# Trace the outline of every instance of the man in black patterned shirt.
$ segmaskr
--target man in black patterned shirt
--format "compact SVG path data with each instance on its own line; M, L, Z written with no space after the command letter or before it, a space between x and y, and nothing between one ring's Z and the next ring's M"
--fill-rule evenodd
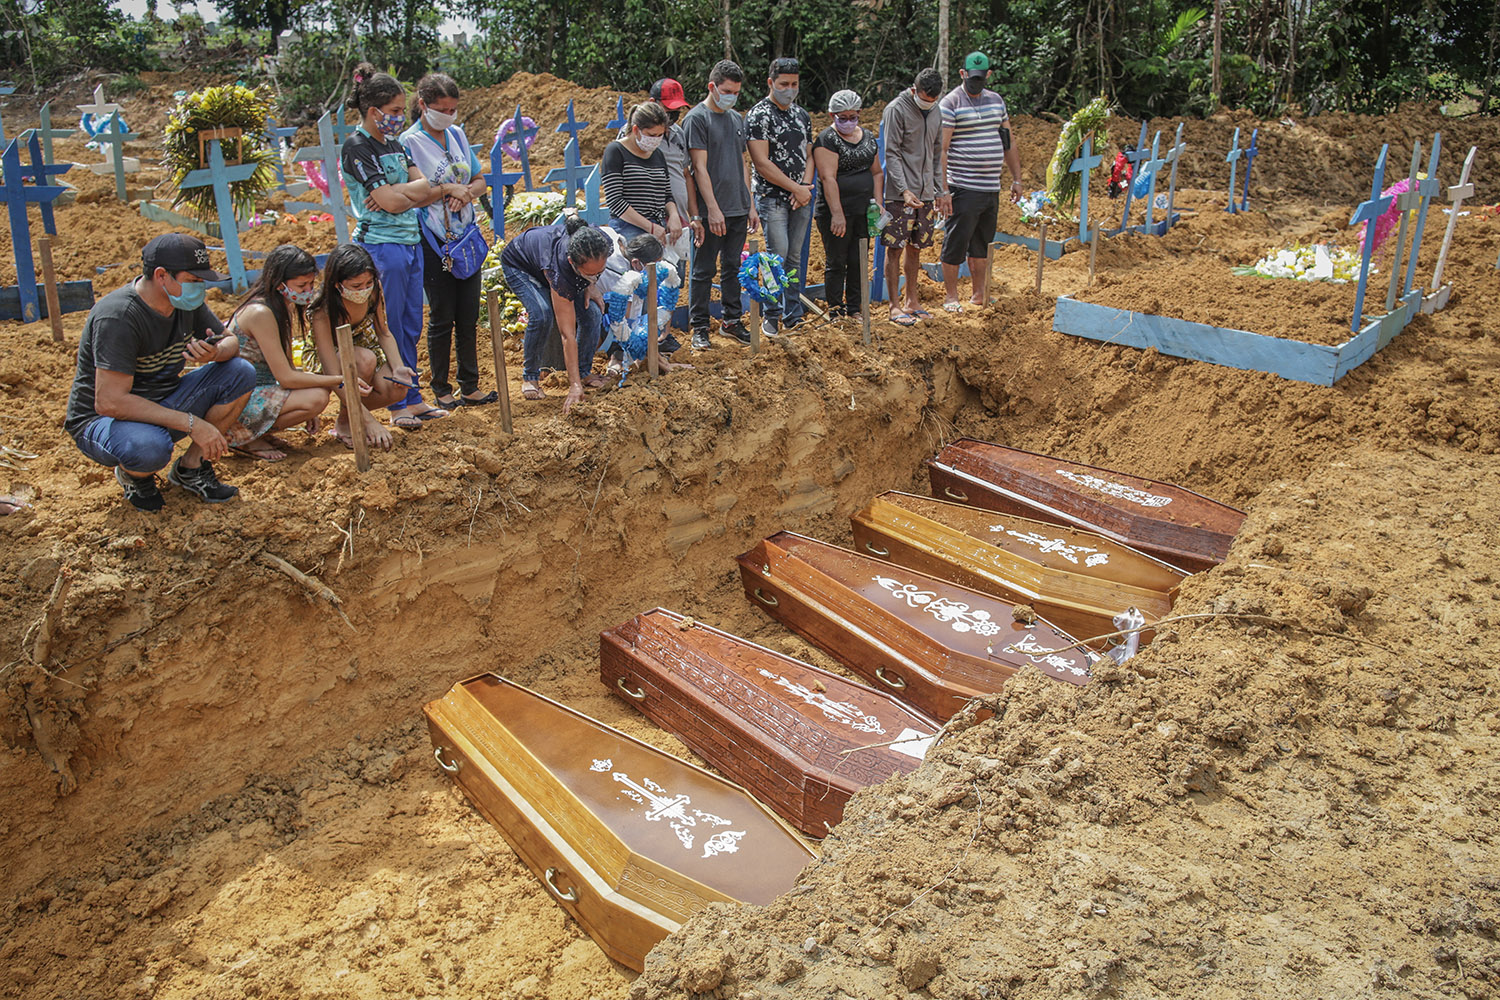
M746 118L747 142L753 166L753 191L769 251L783 258L789 285L782 303L767 304L762 330L765 335L775 336L778 318L787 329L796 325L803 315L800 284L794 284L800 271L803 245L812 217L812 186L813 165L809 150L814 136L809 116L796 102L801 70L796 59L784 57L773 60L767 82L770 94L751 109Z

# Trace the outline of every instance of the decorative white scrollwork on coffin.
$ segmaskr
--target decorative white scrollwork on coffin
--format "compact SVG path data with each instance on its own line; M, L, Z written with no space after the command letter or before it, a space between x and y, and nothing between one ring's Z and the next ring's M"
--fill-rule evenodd
M791 695L801 699L805 703L818 709L831 721L847 725L856 731L884 735L885 730L876 716L865 714L855 705L848 702L834 701L825 694L814 691L803 684L795 683L786 677L758 667L759 674L786 690Z
M1058 474L1078 484L1098 491L1102 493L1147 507L1163 507L1171 503L1173 498L1156 495L1136 489L1127 485L1101 479L1090 475L1072 472L1067 470L1057 469Z
M613 767L612 759L607 758L605 759L595 759L591 765L590 770L596 772L602 772L611 771Z
M745 831L722 831L715 834L704 843L704 852L702 856L704 859L723 853L736 853L738 849L738 842L745 835Z
M935 592L919 590L915 585L882 576L871 578L898 599L903 601L910 607L930 613L940 621L949 624L955 631L963 633L973 632L984 637L1000 633L1000 626L992 620L990 613L981 609L971 609L968 604L939 597Z
M685 849L692 850L695 839L695 830L700 822L710 827L728 826L730 821L714 814L691 808L691 798L685 794L672 795L654 781L646 777L639 782L631 780L626 773L612 772L613 780L623 785L620 794L646 807L644 819L651 822L666 821ZM721 853L730 853L737 849L737 840L746 834L742 832L731 834L732 839L726 848L723 841L711 851L707 849L710 844L722 837L724 833L716 835L705 846L705 858ZM592 770L602 770L596 766Z
M1026 653L1029 660L1034 663L1044 663L1059 671L1066 671L1076 676L1086 676L1090 673L1087 668L1081 666L1073 660L1049 651L1047 647L1042 646L1033 633L1028 632L1025 637L1010 644L1010 648Z
M994 524L988 529L993 533L1005 533L1023 543L1035 546L1042 554L1055 553L1076 565L1079 564L1079 555L1086 553L1084 565L1091 567L1108 563L1108 554L1093 548L1072 544L1060 538L1049 538L1036 531L1022 533L1015 530L1006 528L1003 524Z

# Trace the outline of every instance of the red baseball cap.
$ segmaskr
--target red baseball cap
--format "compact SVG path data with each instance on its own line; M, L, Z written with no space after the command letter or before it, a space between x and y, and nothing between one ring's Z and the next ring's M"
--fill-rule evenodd
M665 107L669 109L682 109L690 106L686 100L682 86L679 82L671 78L665 78L655 82L650 89L651 96Z

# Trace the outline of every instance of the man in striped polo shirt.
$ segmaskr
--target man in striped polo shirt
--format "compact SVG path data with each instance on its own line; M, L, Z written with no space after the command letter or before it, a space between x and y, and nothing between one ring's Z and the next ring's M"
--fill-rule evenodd
M957 285L959 268L967 256L972 283L971 304L984 305L987 293L986 251L996 232L999 194L1003 186L1002 174L1007 167L1011 178L1010 199L1018 203L1022 192L1019 153L1012 136L1006 104L999 94L984 87L990 75L989 59L981 52L971 52L965 59L962 84L941 100L943 168L950 194L946 204L939 207L949 215L942 253L946 311L962 312Z

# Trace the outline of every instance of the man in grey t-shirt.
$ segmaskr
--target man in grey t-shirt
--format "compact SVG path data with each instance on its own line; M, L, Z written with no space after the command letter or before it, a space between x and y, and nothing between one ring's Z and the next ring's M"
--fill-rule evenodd
M710 76L708 98L685 115L684 126L706 232L694 255L690 286L689 320L693 349L708 349L709 339L711 287L717 273L723 310L721 333L747 345L750 337L741 320L740 256L747 232L757 230L760 220L750 196L750 170L746 155L746 127L742 116L731 110L738 99L743 81L742 69L729 59L715 64Z

